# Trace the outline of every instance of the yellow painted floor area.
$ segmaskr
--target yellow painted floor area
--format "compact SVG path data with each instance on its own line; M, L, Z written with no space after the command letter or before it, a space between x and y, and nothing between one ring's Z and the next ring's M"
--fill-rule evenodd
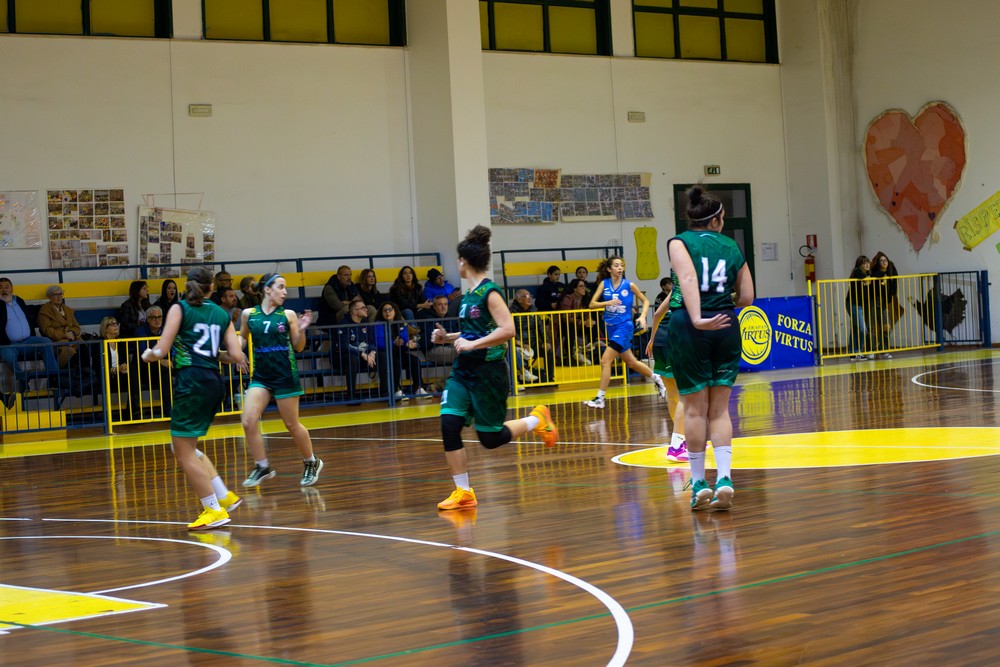
M996 455L1000 454L1000 429L975 427L952 428L908 428L806 433L734 438L733 469L770 469L847 466L915 462ZM686 468L688 464L666 461L667 447L644 448L615 457L615 462L629 466L662 468L679 467ZM714 454L709 446L706 457L706 467L715 468Z
M101 595L22 587L0 584L0 619L24 625L36 626L163 607L164 605L129 600ZM20 626L0 622L0 633Z

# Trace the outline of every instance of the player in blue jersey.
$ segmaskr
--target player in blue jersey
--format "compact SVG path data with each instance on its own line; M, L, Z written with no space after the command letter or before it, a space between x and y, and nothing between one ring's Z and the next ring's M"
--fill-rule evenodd
M605 395L610 382L612 365L619 356L628 367L654 382L661 398L666 399L666 389L661 378L646 365L638 360L631 351L631 341L636 329L645 330L649 304L648 300L635 283L624 278L625 262L621 257L613 256L602 261L598 267L599 282L589 304L589 308L601 308L605 309L604 320L607 336L607 346L601 357L601 374L600 387L595 398L584 403L590 407L600 409L605 408ZM633 321L633 309L636 299L641 303L641 314Z

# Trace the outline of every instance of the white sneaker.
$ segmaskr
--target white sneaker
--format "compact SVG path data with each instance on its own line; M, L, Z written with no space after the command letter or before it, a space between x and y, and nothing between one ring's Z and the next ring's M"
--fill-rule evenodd
M419 398L429 396L429 392L427 392L423 387L419 387L415 393L415 396Z
M531 372L527 370L523 372L523 380L526 382L535 382L538 380L538 376Z
M576 354L576 359L580 364L589 366L593 364L592 360L586 357L582 352L578 351Z
M599 409L603 409L605 406L605 397L598 396L591 400L584 402L585 405L592 408Z
M886 353L883 355L883 359L891 359L894 357L892 357L891 353Z
M409 400L409 397L405 395L402 391L403 390L397 390L395 393L394 397L396 401L404 401Z
M660 399L666 401L667 399L667 391L664 383L661 377L657 375L653 375L653 381L656 386L658 394Z

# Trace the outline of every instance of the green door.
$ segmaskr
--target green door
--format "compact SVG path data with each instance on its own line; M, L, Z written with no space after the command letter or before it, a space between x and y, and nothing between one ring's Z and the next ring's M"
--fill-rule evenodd
M721 200L725 209L725 223L722 233L730 237L737 243L747 262L751 275L756 283L755 275L754 248L752 228L751 189L750 184L701 184L705 189ZM687 199L684 193L694 184L675 184L674 188L676 233L680 233L688 228L686 215Z

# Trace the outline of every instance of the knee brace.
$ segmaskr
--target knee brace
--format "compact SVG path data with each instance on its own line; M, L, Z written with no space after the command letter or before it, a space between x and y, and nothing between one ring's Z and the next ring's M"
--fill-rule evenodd
M494 449L508 443L512 440L512 434L508 426L504 425L500 431L496 432L490 432L476 431L482 445L488 449Z
M465 424L465 419L459 416L450 414L443 414L441 417L441 429L444 447L445 452L461 450L464 446L462 440L461 434Z

